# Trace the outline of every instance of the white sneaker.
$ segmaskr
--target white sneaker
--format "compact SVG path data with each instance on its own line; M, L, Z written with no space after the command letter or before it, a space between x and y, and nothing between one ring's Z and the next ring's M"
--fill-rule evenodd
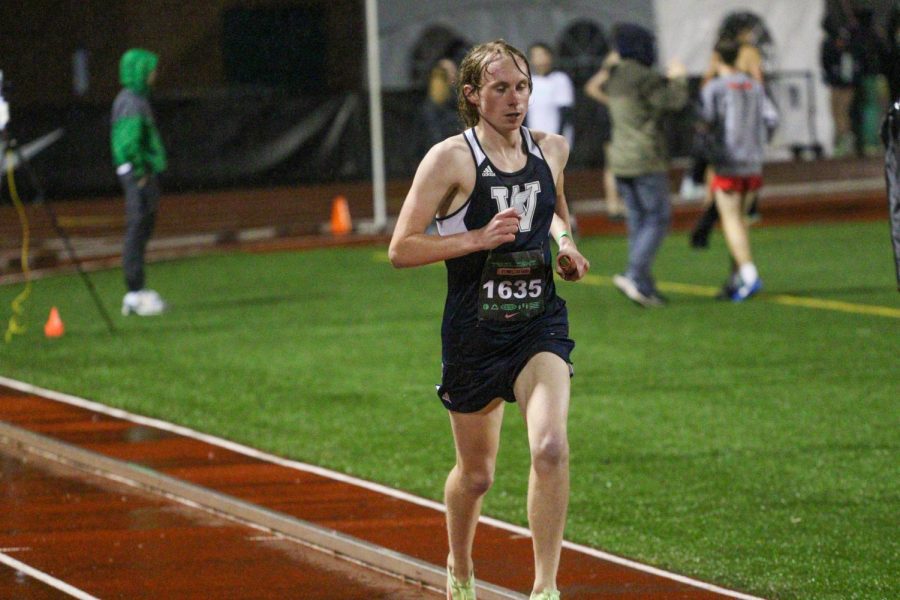
M681 200L687 202L692 201L703 200L705 193L705 188L702 184L698 184L688 175L683 177L678 194Z
M149 302L161 304L164 308L166 305L165 301L162 298L159 293L154 290L150 289L144 289L139 292L147 298Z
M165 302L158 293L152 290L142 290L126 293L123 299L122 308L122 315L127 316L133 314L140 316L152 316L161 314L166 310L167 306Z
M613 282L616 288L628 298L636 304L642 307L648 307L661 306L662 302L654 299L642 293L638 288L636 282L625 276L617 274L613 276Z

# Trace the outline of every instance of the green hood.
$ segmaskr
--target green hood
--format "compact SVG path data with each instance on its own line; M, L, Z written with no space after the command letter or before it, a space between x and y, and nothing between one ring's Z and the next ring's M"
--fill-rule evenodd
M157 66L159 59L156 54L147 50L137 48L133 48L125 52L122 57L120 63L120 81L123 86L137 93L144 94L148 91L148 87L147 80L150 74Z

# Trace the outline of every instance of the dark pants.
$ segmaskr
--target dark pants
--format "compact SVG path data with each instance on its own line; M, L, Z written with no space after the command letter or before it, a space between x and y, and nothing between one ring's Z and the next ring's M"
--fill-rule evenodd
M658 250L668 232L671 219L671 208L669 198L669 181L666 173L653 173L635 177L616 177L617 189L627 208L627 222L629 245L629 263L626 275L636 283L639 290L645 295L656 293L655 283L651 273L652 265Z
M122 258L123 272L128 291L137 291L143 289L145 281L144 266L144 258L146 247L154 229L160 194L157 176L148 174L145 185L140 186L137 180L131 173L118 177L125 194L126 228Z

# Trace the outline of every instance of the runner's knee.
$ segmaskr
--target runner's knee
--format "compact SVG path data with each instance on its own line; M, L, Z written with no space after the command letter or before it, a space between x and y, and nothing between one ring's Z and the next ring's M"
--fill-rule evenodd
M543 436L532 448L532 462L534 469L538 472L556 470L568 464L569 454L569 446L565 434L548 434Z
M467 493L478 496L486 494L493 484L494 474L494 466L485 464L475 467L459 467L460 483Z

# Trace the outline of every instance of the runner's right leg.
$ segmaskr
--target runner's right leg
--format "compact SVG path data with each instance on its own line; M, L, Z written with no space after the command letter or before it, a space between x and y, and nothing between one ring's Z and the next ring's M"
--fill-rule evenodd
M457 461L447 479L445 487L445 502L447 509L447 523L450 553L447 561L456 579L460 581L466 581L473 572L472 551L476 527L484 495L492 485L498 450L503 413L503 400L496 399L484 409L476 413L449 412L456 448Z

